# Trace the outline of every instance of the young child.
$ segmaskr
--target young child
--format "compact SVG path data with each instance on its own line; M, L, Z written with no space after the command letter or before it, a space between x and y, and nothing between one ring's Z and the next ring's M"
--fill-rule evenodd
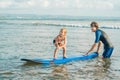
M66 40L67 42L66 36L67 30L64 28L62 28L59 33L59 34L53 41L53 42L56 47L56 48L54 52L54 59L58 58L56 56L56 55L58 51L58 50L62 48L63 50L63 58L66 58Z

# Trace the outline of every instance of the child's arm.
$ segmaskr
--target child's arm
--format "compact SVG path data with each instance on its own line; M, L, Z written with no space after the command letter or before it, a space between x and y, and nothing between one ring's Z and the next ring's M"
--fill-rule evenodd
M67 38L65 36L64 41L64 42L61 47L65 47L67 43Z
M65 37L64 43L65 47L67 43L67 37Z
M58 37L59 36L55 37L55 40L54 38L56 46L58 46Z

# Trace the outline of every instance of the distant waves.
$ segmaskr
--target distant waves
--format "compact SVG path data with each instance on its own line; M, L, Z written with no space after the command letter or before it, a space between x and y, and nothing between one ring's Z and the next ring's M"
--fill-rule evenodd
M21 22L17 21L19 22L12 21L8 22L10 21L0 21L0 23L2 26L7 25L11 25L16 26L14 25L27 26L48 26L52 27L53 26L60 27L58 26L69 27L76 27L85 28L89 28L90 27L88 23L88 25L81 25L80 23L78 24L73 22L73 24L69 23L63 23L49 22L33 22L26 21L24 22L25 21ZM100 28L113 29L120 29L120 26L108 25L102 25L104 26L100 26Z

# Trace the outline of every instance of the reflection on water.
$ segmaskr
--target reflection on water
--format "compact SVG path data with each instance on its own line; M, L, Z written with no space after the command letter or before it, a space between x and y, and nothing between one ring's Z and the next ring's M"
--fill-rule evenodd
M1 71L0 74L1 80L3 77L3 79L20 80L113 80L111 79L115 80L119 80L119 77L115 78L116 77L115 74L111 73L111 60L109 59L103 59L98 57L98 58L92 60L84 61L79 61L71 62L67 64L56 65L52 64L50 65L46 65L30 63L25 63L22 65L16 67L16 69L7 71Z
M108 71L109 67L110 68L111 63L111 59L107 58L109 59L103 59L103 64L104 70L105 72Z
M94 68L94 70L93 74L96 79L98 79L102 80L103 79L107 79L108 76L109 78L110 68L111 63L110 59L106 59L100 60L98 59Z
M67 69L65 65L61 65L56 67L55 67L51 73L50 75L43 79L57 80L69 80L68 73Z

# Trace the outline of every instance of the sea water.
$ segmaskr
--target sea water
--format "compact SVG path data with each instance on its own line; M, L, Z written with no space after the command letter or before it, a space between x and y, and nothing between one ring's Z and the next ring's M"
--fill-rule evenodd
M65 19L60 17L53 17L53 16L49 18L48 17L44 17L40 18L41 16L36 17L32 16L27 16L27 18L22 17L18 16L8 15L10 16L2 16L0 22L0 80L74 80L119 80L120 78L120 53L119 55L120 49L120 20L117 18L107 18L109 19L103 18L91 18L83 17L79 19L80 18L71 18L65 17ZM91 32L90 28L89 24L90 25L91 21L93 21L96 20L100 25L100 29L104 30L107 33L111 40L114 46L114 51L111 57L111 60L102 60L101 57L103 49L104 48L101 48L100 57L91 60L83 61L71 62L66 64L54 65L55 64L50 65L34 64L29 63L27 64L19 59L23 58L43 58L41 59L49 58L53 58L53 54L55 47L53 44L53 40L58 34L60 30L60 29L65 27L67 30L67 55L70 56L74 56L84 54L89 50L91 46L94 42L95 34ZM58 57L62 57L62 50L60 50L57 55Z

